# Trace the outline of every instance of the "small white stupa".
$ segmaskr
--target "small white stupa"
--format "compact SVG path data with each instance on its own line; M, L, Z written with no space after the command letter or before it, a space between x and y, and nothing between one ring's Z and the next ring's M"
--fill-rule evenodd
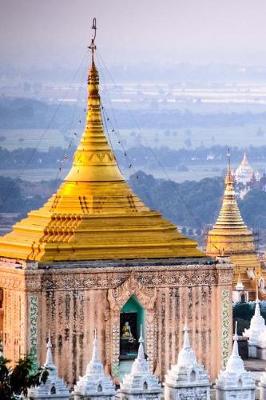
M245 329L242 336L248 337L248 351L249 357L253 358L257 358L266 360L266 327L264 319L261 314L260 309L259 300L257 294L256 302L255 311L254 315L251 320L249 329Z
M47 380L43 385L43 383L39 386L30 388L28 391L28 400L36 400L40 399L45 400L69 400L70 394L68 389L63 379L58 377L57 369L53 362L52 351L52 347L50 334L49 332L49 336L47 344L47 349L46 360L44 366L48 371L49 373Z
M108 400L113 400L115 396L115 387L112 381L110 376L105 374L103 365L99 357L96 331L94 336L92 356L91 360L87 366L86 370L86 374L82 377L80 377L77 383L74 388L73 397L74 395L74 400L91 400L95 399Z
M210 400L210 384L208 374L203 365L197 362L195 354L190 345L189 335L187 325L184 326L184 335L183 346L178 356L178 360L176 365L172 366L165 376L165 384L164 399L169 400L182 398L201 399Z
M148 362L145 358L143 343L144 343L142 332L139 339L139 346L137 358L134 361L130 373L126 374L121 384L120 389L118 393L118 398L122 400L123 399L132 400L141 399L145 400L151 399L156 400L161 398L162 388L156 376L153 375L150 371Z
M232 291L232 295L233 303L244 302L248 302L248 292L245 288L241 280L240 274L239 274L237 283L234 290Z
M233 347L232 352L228 360L225 370L221 371L216 382L216 400L227 400L231 399L240 400L246 399L247 400L255 400L255 382L250 373L245 370L243 361L239 355L237 338L237 324L236 324Z

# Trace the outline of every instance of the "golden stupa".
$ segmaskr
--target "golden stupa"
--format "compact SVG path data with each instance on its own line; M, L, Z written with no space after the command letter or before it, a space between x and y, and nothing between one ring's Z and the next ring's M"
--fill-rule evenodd
M234 266L234 272L233 285L235 285L241 280L246 289L250 289L252 291L256 290L256 282L262 275L261 264L257 256L253 233L245 224L243 220L237 203L234 185L234 179L229 161L228 168L225 180L225 188L222 205L218 218L214 226L208 233L206 252L207 255L212 257L223 256L229 256Z
M75 153L72 167L56 193L38 210L29 212L26 218L15 224L11 232L0 238L0 257L45 262L84 260L149 258L149 259L179 257L204 257L205 255L198 250L196 242L185 237L178 231L175 225L166 220L157 212L149 209L132 191L123 177L119 169L113 152L104 133L101 111L101 103L98 89L99 79L94 60L95 45L92 41L92 63L88 78L88 108L85 129L78 147Z

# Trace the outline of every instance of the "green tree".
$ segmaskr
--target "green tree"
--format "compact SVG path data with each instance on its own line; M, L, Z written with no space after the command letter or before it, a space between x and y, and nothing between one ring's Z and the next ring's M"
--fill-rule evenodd
M22 395L26 396L28 388L32 386L38 386L42 383L46 382L48 375L48 370L43 367L39 367L36 371L33 359L31 355L27 355L18 361L14 368L8 367L9 360L0 355L0 400L16 400Z

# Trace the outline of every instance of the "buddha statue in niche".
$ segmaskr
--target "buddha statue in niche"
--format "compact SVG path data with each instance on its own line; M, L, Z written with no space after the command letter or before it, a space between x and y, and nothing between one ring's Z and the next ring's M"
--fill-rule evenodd
M121 338L122 340L126 340L130 343L134 343L136 340L132 334L130 325L128 321L127 320L122 328L122 334Z

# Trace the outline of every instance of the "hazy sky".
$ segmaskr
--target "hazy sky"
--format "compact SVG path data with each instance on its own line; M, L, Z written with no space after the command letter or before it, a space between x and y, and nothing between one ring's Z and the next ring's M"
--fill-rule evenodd
M108 63L139 62L151 61L160 63L166 60L171 62L216 63L266 64L266 0L93 0L0 0L0 48L2 61L22 65L57 65L61 64L78 65L85 52L91 33L90 29L92 17L96 16L98 25L97 44L101 55Z

